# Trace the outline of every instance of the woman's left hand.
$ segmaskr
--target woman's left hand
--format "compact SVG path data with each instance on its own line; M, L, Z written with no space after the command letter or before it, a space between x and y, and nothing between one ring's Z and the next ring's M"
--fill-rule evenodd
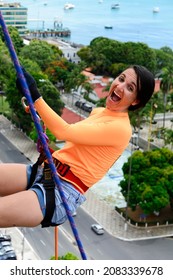
M40 93L39 93L35 79L22 67L22 70L28 86L30 91L31 96L34 103L39 97L40 99L41 95ZM17 78L16 81L16 85L19 91L23 96L24 94L25 96L24 91L21 85L19 78Z

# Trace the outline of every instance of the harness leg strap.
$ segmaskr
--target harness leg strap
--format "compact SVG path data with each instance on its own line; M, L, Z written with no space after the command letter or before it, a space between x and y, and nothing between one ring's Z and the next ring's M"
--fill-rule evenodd
M46 227L53 226L53 225L51 222L53 215L55 207L55 184L52 177L51 172L51 171L48 164L44 162L43 177L42 184L43 182L43 187L45 188L46 194L46 211L45 216L42 222L41 223L42 227Z

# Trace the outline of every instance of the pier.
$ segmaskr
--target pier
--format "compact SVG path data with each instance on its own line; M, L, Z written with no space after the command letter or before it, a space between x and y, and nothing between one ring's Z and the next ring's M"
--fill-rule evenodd
M55 30L53 29L48 29L46 30L30 30L28 35L30 35L32 37L36 38L40 38L55 37L55 38L60 37L60 38L69 37L71 36L71 31L68 29Z
M42 20L38 20L43 22L43 25L41 29L35 30L29 30L28 35L33 38L46 38L50 37L55 38L66 38L71 36L71 32L69 28L65 27L63 27L63 23L61 21L57 20L54 21L53 28L51 29L46 29L44 28L45 22Z

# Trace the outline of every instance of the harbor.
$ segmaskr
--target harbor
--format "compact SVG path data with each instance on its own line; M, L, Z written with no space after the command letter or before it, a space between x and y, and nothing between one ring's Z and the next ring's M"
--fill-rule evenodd
M71 36L71 31L67 28L63 28L65 29L55 29L39 30L30 30L28 34L26 35L29 35L32 39L33 37L36 38L45 38L49 37L60 38L66 38Z
M50 37L57 38L66 38L71 36L71 32L69 28L67 27L63 27L63 23L60 21L55 19L53 24L53 28L51 29L52 28L45 29L44 24L44 20L42 23L42 28L30 29L27 34L28 35L32 38L46 38Z

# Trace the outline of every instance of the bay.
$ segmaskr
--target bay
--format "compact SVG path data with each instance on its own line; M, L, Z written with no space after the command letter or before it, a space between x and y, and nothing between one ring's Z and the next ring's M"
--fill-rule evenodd
M117 2L120 4L120 9L111 9L111 5L117 1L110 0L103 0L101 4L98 0L73 0L69 2L74 4L76 8L69 10L64 10L65 0L50 0L46 1L42 0L21 0L20 3L24 6L28 8L28 28L41 29L53 28L55 20L63 23L63 27L68 27L71 31L70 41L78 44L89 45L91 40L99 36L107 37L116 40L124 42L130 41L135 42L144 42L150 47L159 49L164 46L173 47L173 0L152 0L148 1L144 0L121 0ZM153 7L159 7L159 13L153 13ZM111 25L113 29L104 29L105 25ZM10 3L15 1L6 1Z

